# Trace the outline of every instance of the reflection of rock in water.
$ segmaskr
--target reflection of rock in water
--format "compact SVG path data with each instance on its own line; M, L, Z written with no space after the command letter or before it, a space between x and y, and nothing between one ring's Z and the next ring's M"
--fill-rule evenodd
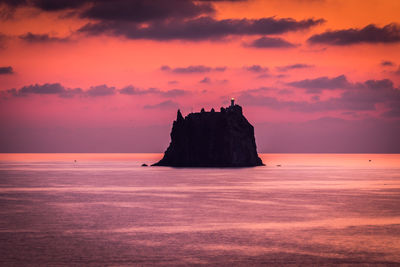
M240 167L259 166L263 164L257 153L253 127L242 114L242 109L239 105L235 105L232 100L231 106L227 108L221 108L220 112L215 112L213 108L210 112L205 112L203 108L200 113L191 113L184 118L178 109L177 118L174 122L171 134L171 142L162 159L152 166L198 167Z

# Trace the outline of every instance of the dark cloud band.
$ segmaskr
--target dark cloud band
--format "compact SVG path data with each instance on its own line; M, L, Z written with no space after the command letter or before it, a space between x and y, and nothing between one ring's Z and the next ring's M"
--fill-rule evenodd
M157 21L150 23L144 27L140 24L114 21L103 21L96 23L90 23L82 27L79 32L85 33L89 35L99 35L104 34L116 36L122 36L131 39L143 39L166 40L182 39L187 40L196 40L219 39L233 35L257 35L280 34L292 31L308 29L325 21L321 19L317 20L312 19L297 21L290 18L277 19L273 17L258 19L233 19L217 20L211 17L203 17L187 20L181 20ZM262 37L248 45L259 48L266 47L294 47L294 45L280 38Z
M314 35L308 39L308 42L315 44L342 45L347 45L363 43L389 43L400 42L400 25L393 23L385 26L381 28L371 24L361 29L349 29L343 30L329 31L319 34Z

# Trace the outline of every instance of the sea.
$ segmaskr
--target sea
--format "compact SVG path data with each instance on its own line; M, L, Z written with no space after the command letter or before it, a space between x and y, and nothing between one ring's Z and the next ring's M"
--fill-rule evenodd
M295 266L400 266L400 154L259 154L266 166L248 168L195 168L141 167L143 163L150 165L161 158L163 154L0 154L0 266Z

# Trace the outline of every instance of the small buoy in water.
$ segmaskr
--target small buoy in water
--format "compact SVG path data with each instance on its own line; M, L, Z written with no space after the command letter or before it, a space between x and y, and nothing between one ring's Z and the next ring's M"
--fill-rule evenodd
M372 160L369 160L370 163Z
M281 165L276 165L277 167L281 167Z
M77 162L77 160L74 160L74 162Z
M145 167L149 166L148 165L144 163L140 166Z

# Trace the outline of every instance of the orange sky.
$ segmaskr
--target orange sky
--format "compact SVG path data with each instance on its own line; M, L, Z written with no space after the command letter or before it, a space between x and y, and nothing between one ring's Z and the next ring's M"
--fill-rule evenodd
M166 125L162 137L157 137L155 152L161 152L168 138L168 126L175 116L178 106L185 113L198 110L203 106L207 109L227 104L232 95L244 106L245 114L255 126L267 123L284 123L297 124L325 118L335 118L348 121L375 120L388 126L391 132L398 129L400 116L383 116L388 111L398 112L393 106L400 103L397 99L400 81L400 26L388 33L390 41L379 35L369 34L367 40L344 45L306 42L309 37L329 31L354 29L360 31L369 24L373 24L380 29L389 24L399 25L400 1L289 0L271 1L250 0L234 2L205 2L213 7L214 13L200 16L209 16L216 20L233 19L291 18L296 21L311 19L325 19L324 23L301 30L292 30L276 34L229 34L223 38L187 40L180 38L173 40L130 39L122 35L104 34L90 36L78 30L88 23L95 23L100 20L79 17L76 12L81 12L92 4L74 9L63 9L56 11L46 11L40 7L16 6L12 17L4 17L0 22L0 36L4 36L0 45L0 68L12 67L13 74L0 74L0 89L2 93L0 112L1 128L11 128L23 138L23 129L40 129L64 126L72 131L77 127L91 127L93 133L102 127L151 127L155 125ZM288 85L306 79L313 80L322 77L332 79L344 74L351 87L367 86L366 80L378 81L388 79L394 84L380 93L369 92L373 108L359 109L352 107L364 102L363 91L350 99L355 101L353 106L343 97L327 108L329 99L340 97L347 92L352 93L349 88L320 89L315 93L310 93L307 88ZM17 93L22 87L36 84L40 85L58 83L67 88L81 88L83 93L73 97L61 97L56 94L29 93L16 96L7 91L15 87ZM290 48L256 48L249 45L255 40L264 36L271 38L280 38L294 45ZM182 95L173 96L168 94L154 93L135 95L125 95L117 92L129 84L142 91L153 87L162 92L177 89L184 91ZM213 68L226 67L224 71L184 73L174 72L173 68L185 68L199 65ZM90 87L104 84L115 89L113 94L91 97L85 93ZM0 151L13 152L13 147L10 132L3 132ZM251 102L248 96L273 98L280 103L274 105ZM27 41L20 37L28 33L47 35L49 40L35 41ZM263 72L252 72L245 69L255 64L269 69ZM264 132L257 132L264 151L268 152L269 141L263 141ZM309 67L279 71L278 67L301 64ZM315 112L300 110L308 103L317 103ZM0 3L3 13L11 11L10 7ZM270 88L254 93L248 89ZM159 69L166 64L172 69L168 71ZM65 40L50 40L54 37L69 39ZM379 42L369 41L375 38L383 38ZM207 76L209 83L200 83ZM381 61L391 61L384 67ZM388 91L393 97L383 97ZM193 2L198 6L204 2ZM400 153L400 143L396 147ZM146 152L144 148L137 152Z

